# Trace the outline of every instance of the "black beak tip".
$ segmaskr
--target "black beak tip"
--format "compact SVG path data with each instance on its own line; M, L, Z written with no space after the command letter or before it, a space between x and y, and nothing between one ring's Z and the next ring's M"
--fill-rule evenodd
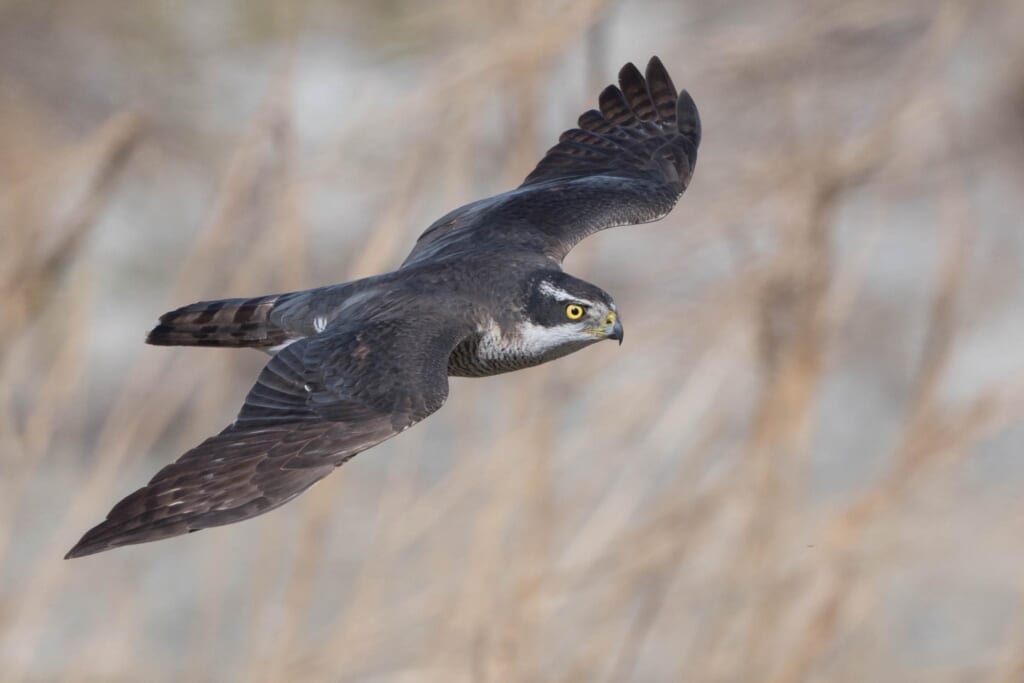
M613 327L611 332L608 336L610 339L617 340L620 346L621 346L624 336L624 329L620 322L616 322Z

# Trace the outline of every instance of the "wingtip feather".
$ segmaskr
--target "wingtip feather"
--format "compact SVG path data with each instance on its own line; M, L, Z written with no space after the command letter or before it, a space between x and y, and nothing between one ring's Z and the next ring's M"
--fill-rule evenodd
M64 559L73 559L96 554L123 545L117 542L116 534L113 535L109 517L86 531L75 545L69 550Z
M90 537L95 530L95 528L85 534L64 556L64 560L74 559L87 556L98 553L111 548L108 544L91 540Z
M702 127L699 112L695 103L691 95L684 89L679 95L676 107L677 124L680 132L692 138L695 146L699 146L702 133Z
M676 110L678 99L678 92L668 72L659 58L655 55L648 63L645 74L648 94L655 107L659 119L666 122L672 122L676 120Z
M629 125L635 118L630 108L622 91L615 85L608 85L601 93L599 97L599 108L601 113L609 123L614 126Z
M640 121L653 121L659 116L655 104L650 95L647 83L643 75L631 61L622 67L619 73L619 85L625 101L635 117Z
M642 78L641 72L639 70L633 62L627 62L619 69L618 77L620 84L625 82L628 83Z

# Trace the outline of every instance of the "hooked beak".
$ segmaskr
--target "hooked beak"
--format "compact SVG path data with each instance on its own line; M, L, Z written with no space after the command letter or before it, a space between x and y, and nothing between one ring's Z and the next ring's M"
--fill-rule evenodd
M621 323L617 318L612 320L613 324L606 328L605 332L606 338L617 340L621 347L624 335L624 329Z

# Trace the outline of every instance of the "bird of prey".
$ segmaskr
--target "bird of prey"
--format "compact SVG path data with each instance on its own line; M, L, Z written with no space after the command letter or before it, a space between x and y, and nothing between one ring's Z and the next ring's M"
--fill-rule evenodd
M622 342L623 328L613 299L601 288L565 273L560 265L571 248L588 235L610 227L653 222L668 214L687 187L695 167L701 132L698 110L688 92L678 93L660 59L653 57L643 74L630 62L619 71L619 86L610 85L599 95L599 109L583 112L576 127L565 132L518 188L459 208L427 227L402 265L392 272L316 289L251 298L198 302L164 314L146 339L149 344L258 348L273 355L248 394L234 422L159 471L150 482L116 504L103 522L88 531L66 556L72 558L248 519L287 503L355 455L402 432L439 409L448 396L448 376L485 377L541 364L608 338Z

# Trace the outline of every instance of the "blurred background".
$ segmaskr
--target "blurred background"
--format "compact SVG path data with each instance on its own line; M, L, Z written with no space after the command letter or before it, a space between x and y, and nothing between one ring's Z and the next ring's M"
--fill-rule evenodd
M1024 681L1024 5L1013 0L768 2L407 0L159 2L0 0L0 680L27 681ZM354 460L291 505L248 522L68 562L61 555L116 502L189 447L228 424L266 357L253 351L147 348L142 337L161 312L196 300L264 294L347 280L396 267L430 221L464 202L514 187L628 60L642 65L654 53L698 102L706 128L695 178L676 210L661 223L604 232L575 249L565 268L614 294L628 331L625 345L603 344L537 369L485 380L454 379L448 406L422 425Z

